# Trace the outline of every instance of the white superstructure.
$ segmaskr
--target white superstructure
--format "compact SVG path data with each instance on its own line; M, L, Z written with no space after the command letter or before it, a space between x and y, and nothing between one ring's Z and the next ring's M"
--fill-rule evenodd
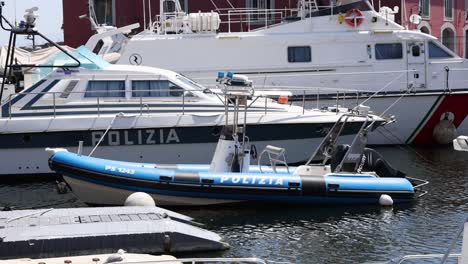
M398 122L370 135L369 144L419 144L450 143L455 134L468 134L468 124L465 120L468 110L463 104L468 98L468 62L445 47L434 37L418 31L407 30L393 21L395 10L386 7L377 12L368 1L349 0L339 1L319 1L299 0L297 10L262 10L256 9L216 10L210 13L186 14L181 10L177 0L165 0L160 3L175 3L172 9L161 8L161 12L144 31L132 37L120 51L118 63L161 67L177 71L208 85L212 84L210 77L218 71L230 71L247 75L260 87L292 91L296 96L292 98L301 101L304 94L308 95L308 99L314 99L310 106L316 107L316 94L320 94L320 104L338 101L341 106L352 107L372 96L366 103L375 111L395 115ZM110 38L99 34L92 37L87 45L102 55L113 43ZM219 33L215 29L219 23L226 33Z

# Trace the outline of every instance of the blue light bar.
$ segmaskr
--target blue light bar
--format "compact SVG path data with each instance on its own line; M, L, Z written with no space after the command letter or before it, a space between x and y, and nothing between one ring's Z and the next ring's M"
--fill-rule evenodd
M224 72L218 72L218 79L220 79L224 78Z
M232 79L233 77L233 72L229 71L227 73L227 78Z

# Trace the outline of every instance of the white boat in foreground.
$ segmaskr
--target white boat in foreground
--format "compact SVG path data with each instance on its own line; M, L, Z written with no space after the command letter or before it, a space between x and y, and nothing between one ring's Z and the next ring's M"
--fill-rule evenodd
M55 70L33 86L22 92L9 98L1 105L0 132L0 175L22 175L52 173L47 164L48 155L43 150L47 147L59 147L74 148L83 140L83 153L89 153L99 141L100 146L93 155L103 158L137 162L182 163L208 163L213 153L222 127L227 121L225 102L222 98L187 78L174 72L155 68L120 65L108 65L94 57L92 53L83 48L73 55L81 58L83 65L93 65L99 69ZM308 110L288 104L280 104L270 99L254 93L245 105L248 109L247 123L251 142L258 149L262 149L267 145L272 144L292 150L288 155L291 163L301 162L307 158L333 125L346 111L339 113L322 110ZM357 117L351 119L343 134L350 139L359 129L364 119Z

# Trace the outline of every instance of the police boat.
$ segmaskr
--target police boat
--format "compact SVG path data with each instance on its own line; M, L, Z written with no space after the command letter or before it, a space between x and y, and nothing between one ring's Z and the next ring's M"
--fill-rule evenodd
M375 204L390 205L394 203L410 202L427 193L422 188L429 182L422 180L408 177L402 172L394 168L376 151L366 147L368 132L384 122L369 113L369 107L359 106L349 113L342 115L329 131L324 139L305 164L297 167L288 166L285 156L286 149L268 145L258 156L255 146L248 141L246 121L248 91L224 90L226 101L234 105L232 117L225 120L232 120L231 125L227 121L220 134L219 140L211 163L203 165L185 164L170 165L127 162L97 158L69 152L65 149L46 149L51 154L49 165L51 169L62 175L67 184L82 201L95 205L122 205L129 194L139 191L152 195L158 205L167 206L196 206L246 202L312 204ZM340 144L340 135L349 121L357 117L363 118L364 122L350 145ZM258 165L251 165L251 160L256 158Z

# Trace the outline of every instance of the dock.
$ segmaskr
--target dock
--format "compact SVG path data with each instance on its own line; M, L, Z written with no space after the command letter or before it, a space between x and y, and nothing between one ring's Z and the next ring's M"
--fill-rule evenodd
M228 248L227 244L221 241L221 236L191 224L192 218L174 212L156 207L103 207L101 208L43 209L39 210L27 210L0 212L0 259L7 259L28 257L35 258L70 256L116 252L121 249L134 253L152 253L152 254L223 250Z

